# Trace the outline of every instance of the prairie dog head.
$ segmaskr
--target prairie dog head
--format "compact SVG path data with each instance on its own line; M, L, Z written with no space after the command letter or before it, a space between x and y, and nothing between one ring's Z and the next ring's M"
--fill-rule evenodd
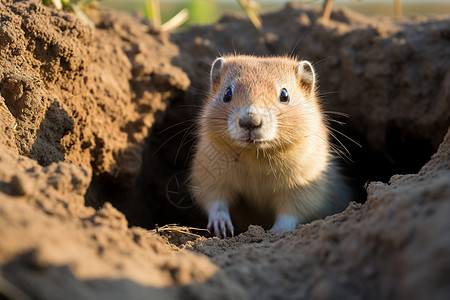
M219 143L245 148L282 149L301 142L309 135L322 135L322 118L315 94L316 77L314 69L308 61L299 61L284 57L277 57L261 58L249 56L228 56L217 58L212 65L210 75L210 96L205 104L201 119L202 130L213 140Z

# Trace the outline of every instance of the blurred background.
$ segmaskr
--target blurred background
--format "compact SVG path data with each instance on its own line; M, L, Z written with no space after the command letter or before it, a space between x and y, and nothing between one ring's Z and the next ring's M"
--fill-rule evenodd
M189 20L187 24L194 25L210 24L218 20L225 12L236 11L243 11L236 0L160 0L162 22L165 22L173 16L183 8L188 8L190 16ZM350 8L355 11L368 15L377 15L394 16L394 0L335 0L332 7L340 7L345 6ZM402 8L404 16L437 14L450 14L450 0L402 0ZM102 0L100 3L102 7L118 9L145 16L149 5L147 0ZM304 3L313 6L323 6L323 0L296 0L292 1L280 0L257 0L259 7L258 11L261 13L278 9L283 6L288 2Z

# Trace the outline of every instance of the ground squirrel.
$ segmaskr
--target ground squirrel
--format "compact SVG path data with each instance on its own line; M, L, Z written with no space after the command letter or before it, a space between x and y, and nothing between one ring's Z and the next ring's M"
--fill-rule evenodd
M251 223L261 225L278 233L294 229L298 224L308 222L343 210L349 202L349 190L338 170L330 147L325 119L316 94L316 74L310 62L286 57L260 57L236 55L217 58L212 65L210 75L211 84L209 95L203 105L198 121L199 129L196 150L191 169L190 180L191 191L197 202L208 214L208 227L219 237L234 236L235 228L232 223L247 225Z

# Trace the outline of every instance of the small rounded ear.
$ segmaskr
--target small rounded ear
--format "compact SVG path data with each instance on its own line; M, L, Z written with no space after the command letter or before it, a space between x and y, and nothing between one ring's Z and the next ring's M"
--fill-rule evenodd
M296 69L296 73L299 84L308 92L310 92L314 90L315 89L315 85L316 77L314 69L310 62L306 61L302 61L297 65Z
M216 85L220 84L221 78L221 72L225 63L225 59L223 57L219 57L213 62L210 73L210 88L213 89Z

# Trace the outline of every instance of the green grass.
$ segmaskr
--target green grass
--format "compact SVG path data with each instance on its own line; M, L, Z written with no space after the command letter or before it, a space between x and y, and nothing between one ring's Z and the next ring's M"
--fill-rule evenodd
M192 0L186 4L190 14L189 24L200 24L198 25L208 24L212 23L216 21L220 13L218 3L214 1L208 0Z

